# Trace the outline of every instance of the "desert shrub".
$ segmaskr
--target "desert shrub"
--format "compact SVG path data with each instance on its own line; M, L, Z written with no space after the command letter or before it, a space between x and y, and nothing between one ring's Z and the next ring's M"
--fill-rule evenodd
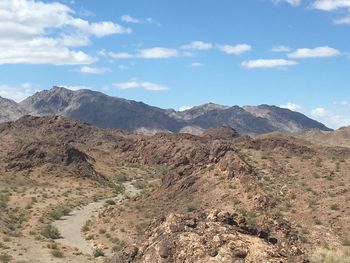
M311 261L313 263L346 263L350 262L350 255L348 254L346 254L340 251L333 251L326 249L317 249L312 256Z
M69 214L71 211L71 209L69 207L60 205L60 206L55 207L53 211L50 214L50 215L54 220L58 220L64 216L69 215Z
M53 249L52 251L51 249L51 253L54 257L61 258L64 256L63 252L61 252L61 251L57 249Z
M87 221L86 221L84 225L83 225L81 230L83 231L81 232L86 232L90 230L91 221L89 220Z
M339 205L337 204L333 204L330 206L331 210L337 211L340 210Z
M108 201L107 199L105 203L109 205L115 205L116 204L114 200L109 199Z
M4 252L0 254L0 262L5 263L7 263L11 261L12 257L6 253L4 253Z
M55 227L51 225L47 225L42 228L41 233L44 237L51 239L57 239L61 238L61 236L58 229Z
M138 189L140 190L148 188L148 184L146 182L142 181L136 181L133 185Z
M104 254L103 250L99 248L95 248L93 251L93 256L97 258L98 257L103 257L104 255Z
M185 208L186 210L186 212L193 212L197 210L198 210L198 209L197 205L193 203L188 203L190 204L187 204Z
M116 195L123 194L125 193L125 189L124 185L120 184L115 184L113 188L113 193Z
M121 250L125 245L125 241L118 239L120 238L115 237L115 238L110 239L111 242L115 244L112 248L112 252L117 252Z

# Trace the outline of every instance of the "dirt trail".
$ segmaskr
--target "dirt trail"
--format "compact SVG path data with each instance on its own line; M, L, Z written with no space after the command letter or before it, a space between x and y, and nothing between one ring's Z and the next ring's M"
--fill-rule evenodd
M62 217L62 219L54 221L52 225L56 226L61 234L62 238L55 241L60 243L65 246L76 248L83 253L91 255L93 251L93 247L91 241L86 240L81 230L82 226L92 217L96 215L101 207L105 204L106 199L100 201L91 203L81 208L74 211L68 216ZM130 184L125 184L127 195L135 195L138 191ZM107 198L112 199L117 202L122 202L123 196L121 195L115 198Z

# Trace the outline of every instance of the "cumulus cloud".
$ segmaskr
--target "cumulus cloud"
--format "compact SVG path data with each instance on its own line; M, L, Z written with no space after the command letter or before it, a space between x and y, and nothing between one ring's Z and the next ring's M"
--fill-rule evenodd
M280 105L281 108L285 108L293 111L297 111L302 109L302 106L299 105L295 103L289 102L283 105Z
M79 72L89 74L103 74L111 70L107 68L102 68L86 66L84 66L80 68Z
M348 10L348 15L342 18L341 18L334 20L335 25L336 24L349 24L350 26L350 0L316 0L311 6L315 9L316 9L329 12L338 10L339 9L344 9Z
M95 60L83 51L72 49L74 47L82 46L90 44L90 37L102 37L114 34L122 34L131 33L131 29L123 27L115 23L108 21L90 23L90 22L75 16L76 12L66 5L56 2L48 3L40 1L30 0L1 0L0 5L0 64L14 64L18 63L39 64L53 64L57 65L70 64L90 64Z
M288 54L288 57L291 58L297 59L304 58L319 58L332 57L341 55L341 52L338 50L334 48L327 46L320 46L322 47L310 48L300 48L293 52Z
M184 45L181 47L182 49L197 50L207 50L212 48L213 46L213 44L204 42L202 41L194 41L186 45Z
M285 46L274 46L271 50L272 52L283 53L290 52L291 50L289 47Z
M153 47L155 48L140 49L137 53L121 52L110 52L103 50L97 53L101 56L109 57L115 59L129 59L133 58L152 59L161 59L177 57L180 55L178 50L176 49L160 47Z
M219 45L218 48L221 51L225 52L226 54L230 54L239 55L247 52L251 50L252 48L251 46L247 44L229 45L225 44L227 45Z
M348 0L316 0L312 5L313 8L325 11L333 11L342 8L350 8L350 1Z
M281 59L256 59L258 60L253 60L243 61L241 64L243 67L251 69L258 68L284 68L288 66L292 66L298 64L296 61Z
M129 23L133 23L137 24L142 22L140 20L133 17L129 15L123 15L122 17L121 15L121 20L124 22Z
M349 126L350 124L350 116L341 115L328 110L323 107L317 107L311 111L311 115L318 119L320 121L324 123L328 126L334 128L338 128L344 126Z
M0 84L0 96L4 98L11 99L17 102L19 102L28 97L34 94L37 90L29 83L24 83L17 86L3 85Z
M302 1L300 0L271 0L275 3L287 3L293 6L298 6L300 5Z
M158 84L150 82L142 82L134 81L130 81L128 82L114 83L113 86L114 88L126 90L129 89L142 89L152 91L161 91L168 90L168 87Z
M194 62L190 64L190 67L202 67L205 65L199 62Z

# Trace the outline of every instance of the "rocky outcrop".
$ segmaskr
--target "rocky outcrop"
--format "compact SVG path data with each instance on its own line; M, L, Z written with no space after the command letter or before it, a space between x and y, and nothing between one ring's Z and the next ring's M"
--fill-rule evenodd
M227 140L234 139L239 137L239 133L237 131L230 127L226 126L221 126L217 127L213 127L208 129L204 131L203 135L204 137L208 137L212 139L218 139Z
M219 263L240 262L279 262L309 262L297 244L296 240L283 233L277 228L272 228L268 225L262 226L256 226L248 224L246 219L242 216L222 211L213 210L203 213L171 214L156 221L150 226L146 232L146 239L135 246L130 246L125 248L114 256L110 263L122 263L126 262L133 263L181 262L190 263L215 262ZM281 239L277 238L276 233Z

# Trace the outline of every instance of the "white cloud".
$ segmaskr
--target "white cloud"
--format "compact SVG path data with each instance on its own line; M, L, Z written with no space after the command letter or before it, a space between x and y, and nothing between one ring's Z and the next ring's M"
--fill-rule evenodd
M137 52L138 53L118 52L108 52L104 50L98 52L99 56L109 57L115 59L129 59L133 58L152 59L161 59L177 57L180 55L178 51L178 50L170 48L158 47L153 47L155 48L142 49Z
M0 64L14 64L18 63L39 64L53 64L57 65L68 64L90 64L95 60L83 51L71 49L73 47L84 46L90 44L92 36L101 37L113 34L123 34L130 33L131 29L123 27L113 22L107 21L92 23L83 19L76 17L76 12L66 5L56 2L48 3L40 1L30 0L0 0Z
M188 110L194 107L192 106L181 106L179 109L180 112Z
M199 62L194 62L190 64L190 67L202 67L205 65Z
M28 97L34 94L37 90L29 83L24 83L18 86L0 85L0 95L1 97L11 99L17 102L19 102Z
M300 48L293 52L288 54L288 57L291 58L297 59L302 58L317 58L332 57L341 55L341 52L338 50L328 46L323 46L321 47L317 47L312 49L308 48Z
M152 91L161 91L168 90L168 87L157 84L156 83L148 82L129 81L129 82L114 83L113 86L114 87L118 89L124 89L122 90L133 89L142 89Z
M340 104L342 106L350 107L350 102L348 101L341 101Z
M190 43L181 47L182 49L197 50L208 50L212 48L214 46L210 43L208 43L201 41L194 41Z
M349 14L350 10L350 0L316 0L311 6L316 9L324 11L329 11L327 12L335 11L339 9L346 9L348 12ZM337 24L349 24L350 26L350 14L346 15L348 16L334 20L334 23Z
M285 108L293 111L297 111L302 109L302 106L299 105L291 102L286 103L288 104L280 105L281 108Z
M270 50L273 52L281 53L290 52L291 50L289 47L285 46L275 46Z
M138 57L147 59L164 58L170 58L179 56L179 52L176 49L159 47L153 47L155 48L143 49L139 51Z
M80 68L79 72L89 74L103 74L111 70L107 68L90 67L88 66L84 66Z
M314 109L313 109L311 113L313 116L322 117L326 116L327 112L325 108L319 107Z
M293 6L298 6L300 5L302 1L300 0L271 0L275 3L280 3L284 2L289 4Z
M138 24L136 23L141 23L141 21L129 15L123 15L122 17L121 15L121 20L124 22L129 23L133 23Z
M91 90L92 88L88 86L82 85L77 86L65 85L58 85L56 86L64 88L74 91L80 90L87 89Z
M225 44L227 45L220 45L219 44L218 49L228 54L240 55L241 54L249 51L253 48L250 45L246 44L240 44L232 46L233 45L229 45Z
M252 69L253 68L285 68L285 67L294 65L299 64L295 61L282 59L259 59L255 60L243 61L241 64L243 67Z
M316 0L312 5L313 8L325 11L333 11L342 8L350 8L350 0Z
M328 126L334 128L338 128L344 126L349 126L350 124L350 116L347 116L335 113L327 110L323 107L320 107L316 108L311 111L311 115L318 119L320 121L324 123Z
M350 25L350 15L343 18L337 19L333 22L336 24L341 25L343 24Z

